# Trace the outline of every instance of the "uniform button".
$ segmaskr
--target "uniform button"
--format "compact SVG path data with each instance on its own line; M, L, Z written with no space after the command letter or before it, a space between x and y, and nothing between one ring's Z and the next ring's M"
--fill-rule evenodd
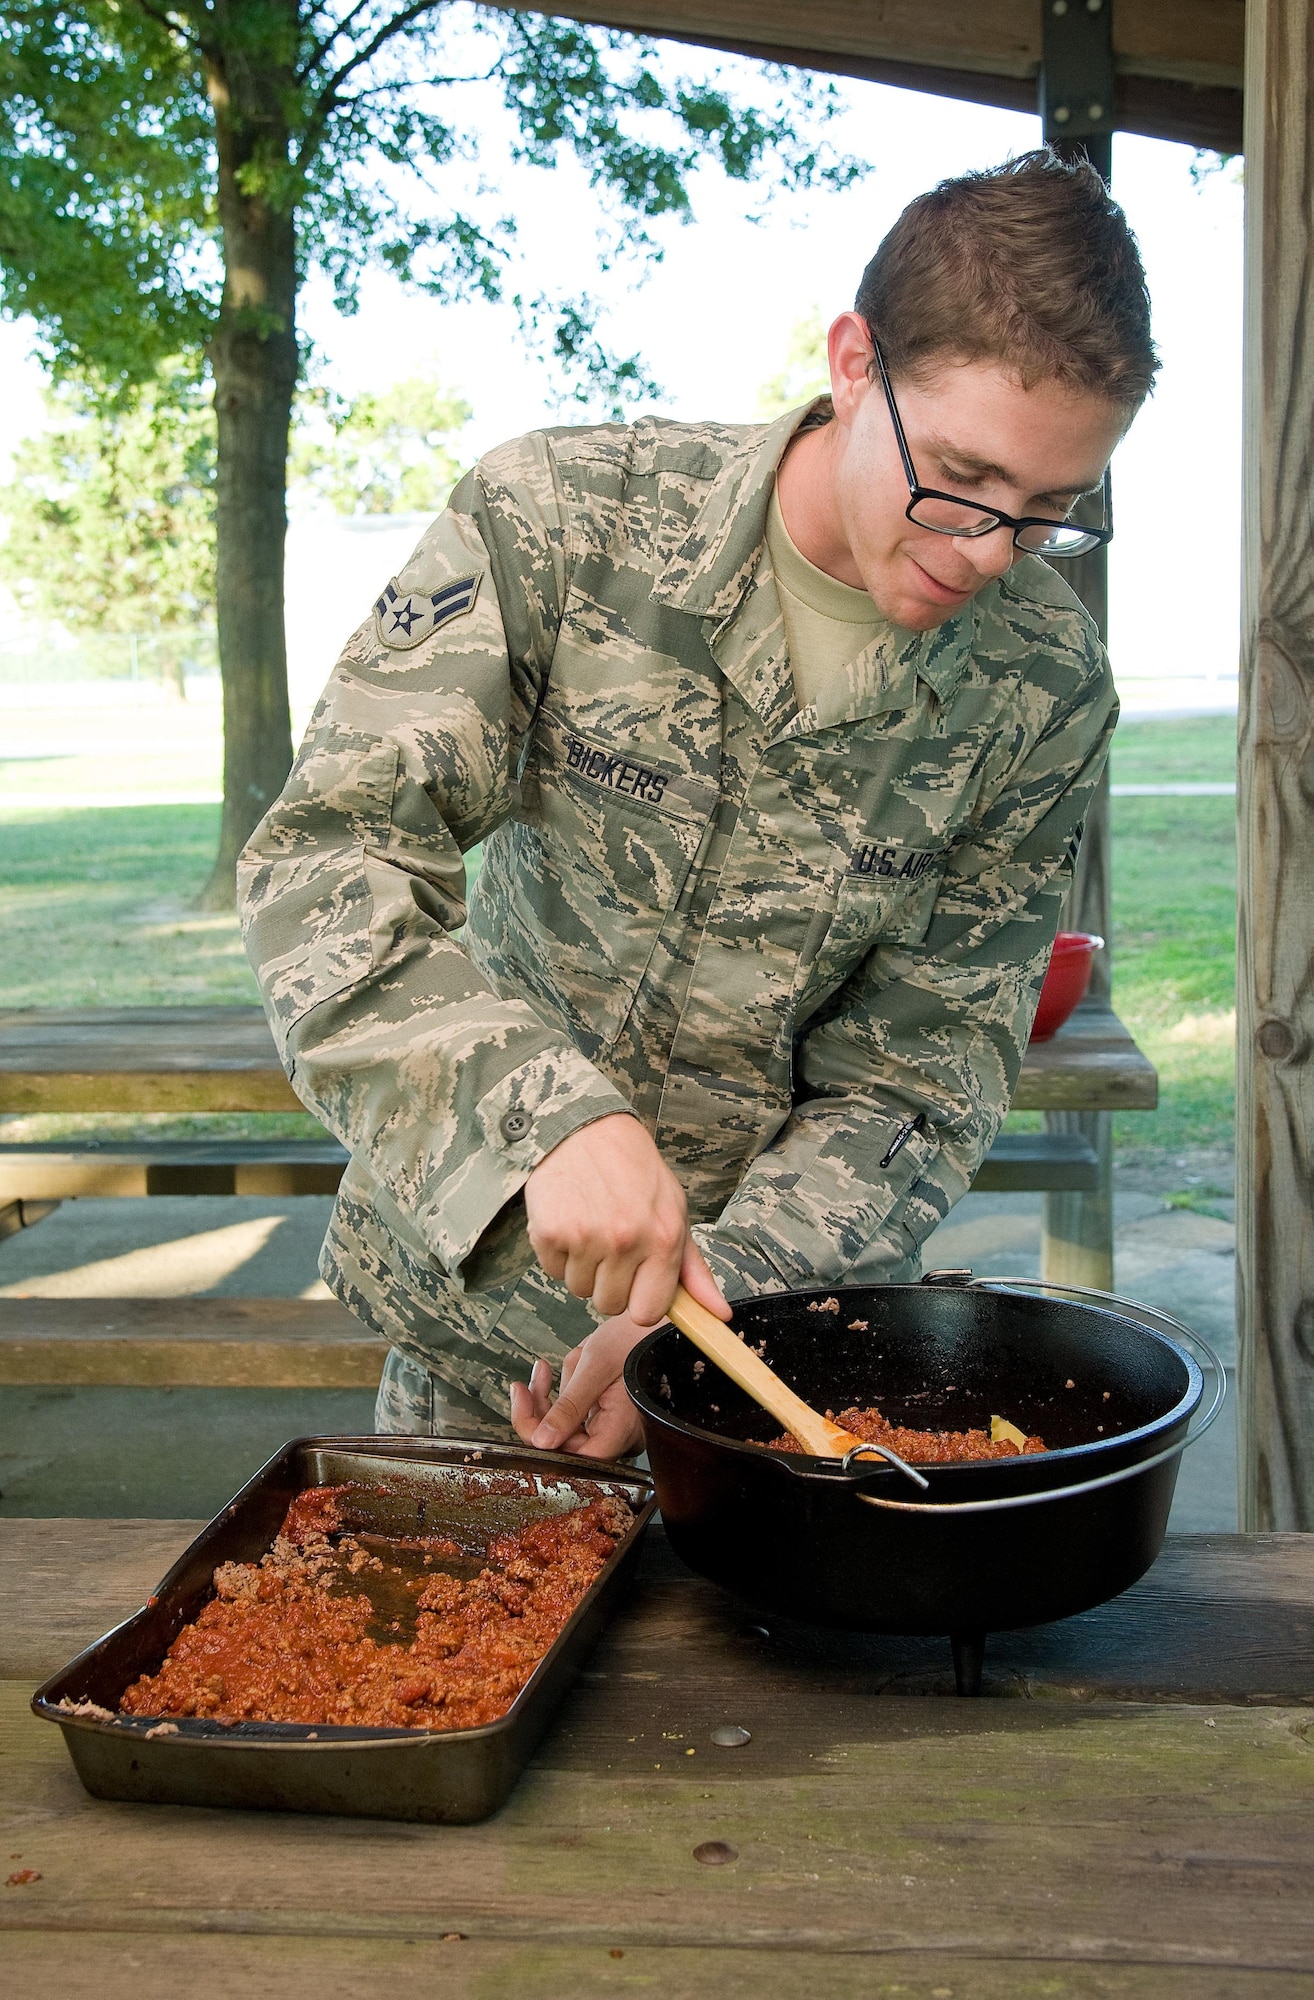
M515 1142L522 1139L529 1133L532 1123L530 1115L522 1110L512 1110L503 1116L500 1125L501 1134L508 1142Z

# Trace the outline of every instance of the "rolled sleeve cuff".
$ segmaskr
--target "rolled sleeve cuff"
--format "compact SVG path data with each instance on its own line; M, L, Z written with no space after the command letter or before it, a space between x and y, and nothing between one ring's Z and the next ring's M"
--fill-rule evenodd
M457 1282L465 1284L478 1263L480 1240L520 1193L533 1168L566 1137L586 1124L616 1113L634 1115L629 1101L572 1046L559 1044L537 1054L527 1063L503 1076L477 1103L477 1141L459 1165L428 1189L415 1217L428 1248ZM497 1263L505 1263L505 1245Z

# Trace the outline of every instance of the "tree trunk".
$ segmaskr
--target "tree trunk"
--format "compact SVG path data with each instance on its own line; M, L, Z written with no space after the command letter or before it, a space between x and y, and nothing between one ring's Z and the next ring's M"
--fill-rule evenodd
M291 66L278 42L291 49L295 32L295 10L261 9L275 46L254 47L223 5L213 15L221 38L206 50L207 81L216 124L219 210L226 273L219 322L210 346L217 420L216 569L217 627L223 693L224 795L219 853L200 902L207 908L233 907L236 861L242 846L284 783L292 758L284 618L284 558L288 437L298 366L295 314L297 282L296 230L287 183L288 131L282 106L293 94ZM267 190L280 188L285 206L277 206Z

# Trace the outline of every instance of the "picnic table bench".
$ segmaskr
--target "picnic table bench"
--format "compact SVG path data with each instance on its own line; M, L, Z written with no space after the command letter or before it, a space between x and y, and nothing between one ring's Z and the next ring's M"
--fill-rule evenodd
M0 1011L0 1114L289 1112L302 1109L280 1065L261 1009L227 1006ZM0 1382L143 1382L273 1386L281 1368L288 1384L327 1386L378 1376L379 1343L340 1324L329 1333L320 1301L283 1300L262 1330L238 1343L220 1326L222 1302L198 1300L164 1314L147 1302L115 1301L115 1330L106 1333L95 1301L60 1301L56 1324L46 1325L35 1301L0 1301ZM1112 1211L1109 1145L1092 1139L1090 1127L1118 1110L1154 1108L1157 1074L1118 1018L1102 1004L1088 1004L1077 1011L1052 1039L1027 1049L1013 1107L1047 1114L1044 1132L1001 1134L973 1184L979 1191L1045 1190L1042 1274L1054 1281L1112 1287ZM34 1218L62 1199L107 1195L254 1194L273 1196L333 1192L347 1159L344 1149L324 1133L312 1138L21 1142L0 1145L0 1236ZM254 1353L260 1337L281 1343L266 1375Z
M0 1890L6 1986L30 2000L162 2000L184 1990L208 1995L525 1994L552 2000L652 1989L673 2000L716 1992L732 2000L826 1992L842 2000L1040 2000L1298 2000L1314 1979L1314 1537L1295 1534L1171 1538L1150 1574L1120 1599L1064 1623L991 1638L984 1699L956 1700L944 1640L868 1638L762 1619L680 1566L654 1529L632 1601L613 1624L506 1807L481 1826L454 1828L106 1803L83 1793L57 1732L26 1708L34 1684L142 1600L200 1525L191 1521L0 1520L0 1699L6 1771L0 1810L7 1874L30 1868L39 1879ZM710 1731L728 1721L752 1733L742 1749L717 1748ZM708 1841L732 1850L719 1867L693 1858Z

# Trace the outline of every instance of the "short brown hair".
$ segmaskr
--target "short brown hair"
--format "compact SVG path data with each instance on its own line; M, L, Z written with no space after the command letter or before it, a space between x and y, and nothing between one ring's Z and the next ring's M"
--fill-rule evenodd
M892 376L919 376L937 358L997 360L1007 365L1027 387L1047 378L1095 392L1133 412L1151 390L1159 364L1150 333L1150 303L1140 252L1124 214L1090 163L1067 164L1049 149L1039 149L994 168L946 180L907 206L862 274L855 307L877 340Z

